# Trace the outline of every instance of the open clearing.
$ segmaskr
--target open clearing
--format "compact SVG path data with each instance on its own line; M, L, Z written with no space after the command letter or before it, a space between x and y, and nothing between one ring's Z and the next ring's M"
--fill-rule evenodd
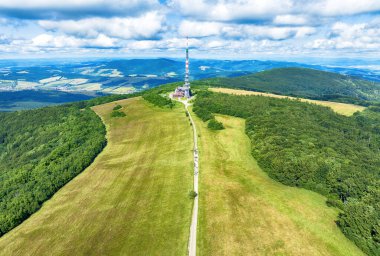
M356 112L358 111L362 111L366 108L365 107L352 104L341 103L335 102L315 100L305 99L301 98L297 98L289 96L278 95L269 93L265 93L252 91L232 89L226 88L210 88L209 90L215 92L231 94L242 95L256 95L269 97L280 98L286 98L295 100L299 100L303 102L306 102L320 105L329 107L335 111L336 112L340 114L348 116L352 115Z
M192 200L188 198L188 192L193 189L193 174L192 131L182 105L177 105L173 111L154 107L140 98L133 98L94 107L95 111L100 115L107 126L108 145L91 166L61 189L35 214L0 239L0 255L186 255L192 208ZM127 116L122 118L111 118L110 113L116 104L122 105Z
M250 152L251 146L249 138L245 135L245 121L239 118L216 115L217 119L223 123L226 129L217 132L209 130L206 123L194 116L199 136L198 142L200 155L199 201L198 246L198 255L343 255L363 255L359 249L343 235L334 222L337 216L338 210L325 206L325 198L316 193L301 189L285 186L271 179L259 167Z

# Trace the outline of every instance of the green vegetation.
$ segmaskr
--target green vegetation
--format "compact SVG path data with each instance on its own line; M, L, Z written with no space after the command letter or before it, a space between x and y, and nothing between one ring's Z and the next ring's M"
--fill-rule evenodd
M59 189L89 165L106 144L105 135L105 128L97 115L89 109L83 110L71 105L52 107L34 110L11 113L0 113L0 235L4 234L19 224L41 207L42 203L49 198Z
M80 102L71 103L65 105L32 110L9 113L0 113L0 236L4 234L19 224L40 208L42 204L58 190L87 167L102 150L106 143L104 126L99 118L89 107L99 104L137 96L138 94L128 95L111 95ZM49 93L50 97L55 94Z
M118 104L119 105L116 105L113 109L114 111L118 110L122 108L122 106Z
M173 108L175 104L172 100L166 97L164 97L154 92L148 92L143 95L143 98L154 105L161 107L166 107Z
M270 70L244 76L229 78L214 78L199 81L195 83L215 87L226 87L265 92L269 92L282 95L286 95L321 100L329 100L362 105L368 105L370 100L380 102L380 84L374 82L368 81L353 77L327 72L303 68L279 68Z
M122 108L122 106L118 104L117 105L113 107L113 111L111 113L111 117L116 118L120 117L124 117L126 116L125 112L119 110L123 109Z
M286 96L268 93L258 92L252 91L242 90L227 88L208 88L208 90L210 90L214 92L218 92L239 95L257 95L261 96L278 98L289 99L320 105L329 107L336 112L343 115L350 116L354 114L355 112L362 111L366 109L366 107L352 104L338 102L328 101L314 100L301 98L297 98L289 96Z
M108 144L90 166L60 190L35 213L23 223L0 238L0 251L2 255L172 255L185 255L187 251L187 243L191 217L192 201L188 197L188 191L192 191L192 134L182 106L171 109L153 107L139 97L116 102L129 111L125 118L110 118L115 102L94 107L95 112L100 115L106 126Z
M72 105L79 108L87 108L103 104L120 100L125 99L136 97L142 95L142 93L132 93L134 94L130 94L120 95L119 94L109 95L105 96L91 99L92 100L83 101L72 103L70 104Z
M304 189L286 186L268 177L257 164L251 153L251 143L245 132L245 120L229 116L216 115L216 119L225 125L225 129L219 132L214 132L207 128L207 124L194 115L194 120L197 126L197 131L201 135L198 140L200 156L200 185L198 235L198 255L311 255L358 256L363 254L355 244L345 237L334 222L339 214L337 209L326 206L324 197L318 194Z
M119 117L125 117L126 115L124 112L118 111L113 110L111 113L111 117L115 118L116 116L116 118Z
M190 199L195 199L193 198L197 197L197 193L194 191L190 191L188 194L188 195Z
M329 108L290 100L256 96L239 96L207 92L198 93L194 108L199 110L194 113L217 113L246 118L246 131L252 143L252 153L262 168L273 178L287 185L302 187L316 191L328 197L329 204L337 206L343 210L338 219L338 224L344 234L355 242L362 250L371 255L379 255L380 243L379 237L380 229L380 181L379 177L380 169L380 156L379 151L380 145L379 124L367 115L376 115L376 112L369 110L362 114L357 114L352 117L347 117L336 114Z
M224 129L224 127L222 123L214 119L211 119L208 123L208 128L212 130L220 130Z

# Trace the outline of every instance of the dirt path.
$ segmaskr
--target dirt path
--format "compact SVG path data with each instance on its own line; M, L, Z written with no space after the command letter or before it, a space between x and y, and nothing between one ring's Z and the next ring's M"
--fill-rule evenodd
M198 182L199 168L198 164L199 159L197 141L197 133L195 124L190 113L188 109L188 102L185 102L185 107L190 119L191 124L192 124L194 140L194 150L193 148L194 156L194 190L197 194L197 195L194 199L193 211L191 225L190 229L189 246L189 256L195 256L196 254L196 237L197 233L198 211Z
M192 218L191 222L189 239L188 246L188 255L191 256L196 256L196 248L197 234L198 212L198 186L199 164L198 144L197 139L197 132L196 127L190 112L187 107L191 105L190 104L187 100L181 100L179 99L177 100L185 105L186 113L187 111L192 127L193 131L194 143L193 147L194 161L194 191L197 195L194 199ZM171 94L170 97L172 98Z

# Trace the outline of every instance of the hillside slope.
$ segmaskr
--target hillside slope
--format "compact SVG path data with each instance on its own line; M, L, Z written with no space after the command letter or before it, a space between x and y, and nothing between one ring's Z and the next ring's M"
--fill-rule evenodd
M138 97L128 100L117 101L123 107L119 111L126 113L126 117L112 118L111 113L116 103L100 105L93 108L102 118L106 124L108 144L92 165L60 190L36 213L16 228L0 238L0 255L173 255L186 255L188 234L190 224L192 200L188 198L188 193L192 188L192 174L191 129L182 107L175 108L172 110L155 107Z
M252 154L258 162L261 168L267 172L270 177L287 185L309 189L328 197L328 205L339 207L342 211L339 215L337 223L345 235L353 241L365 252L370 255L379 255L380 251L380 221L379 186L380 161L379 150L380 146L379 123L374 122L366 113L371 111L373 115L379 114L372 111L373 107L349 117L337 114L327 108L298 101L257 96L238 96L206 91L198 93L194 106L194 112L204 120L209 120L213 113L230 115L246 119L245 131L251 140L252 146Z
M40 208L44 201L49 199L53 194L88 166L104 147L106 143L105 136L105 129L99 117L89 109L82 109L75 105L66 105L12 113L0 113L0 236L12 229Z
M218 87L226 87L275 93L277 94L302 97L307 98L325 100L338 100L353 103L357 103L363 101L380 101L380 83L364 80L358 78L317 70L302 68L279 68L253 74L231 78L215 78L202 80L197 83Z
M259 166L251 154L251 143L244 131L245 123L244 119L217 115L217 120L223 123L225 129L217 132L210 130L199 118L195 118L200 136L200 200L199 236L198 241L199 255L315 255L354 256L363 255L359 249L342 234L334 222L338 214L338 210L326 206L324 197L307 190L283 185L268 177Z

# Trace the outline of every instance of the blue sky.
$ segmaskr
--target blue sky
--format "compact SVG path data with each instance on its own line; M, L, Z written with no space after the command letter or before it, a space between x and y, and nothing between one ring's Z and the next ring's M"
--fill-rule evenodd
M149 57L182 57L185 37L189 35L192 55L199 58L250 59L277 59L288 60L314 57L319 58L378 58L380 53L380 0L206 0L168 0L164 1L150 0L0 0L0 57L6 58L41 57Z

